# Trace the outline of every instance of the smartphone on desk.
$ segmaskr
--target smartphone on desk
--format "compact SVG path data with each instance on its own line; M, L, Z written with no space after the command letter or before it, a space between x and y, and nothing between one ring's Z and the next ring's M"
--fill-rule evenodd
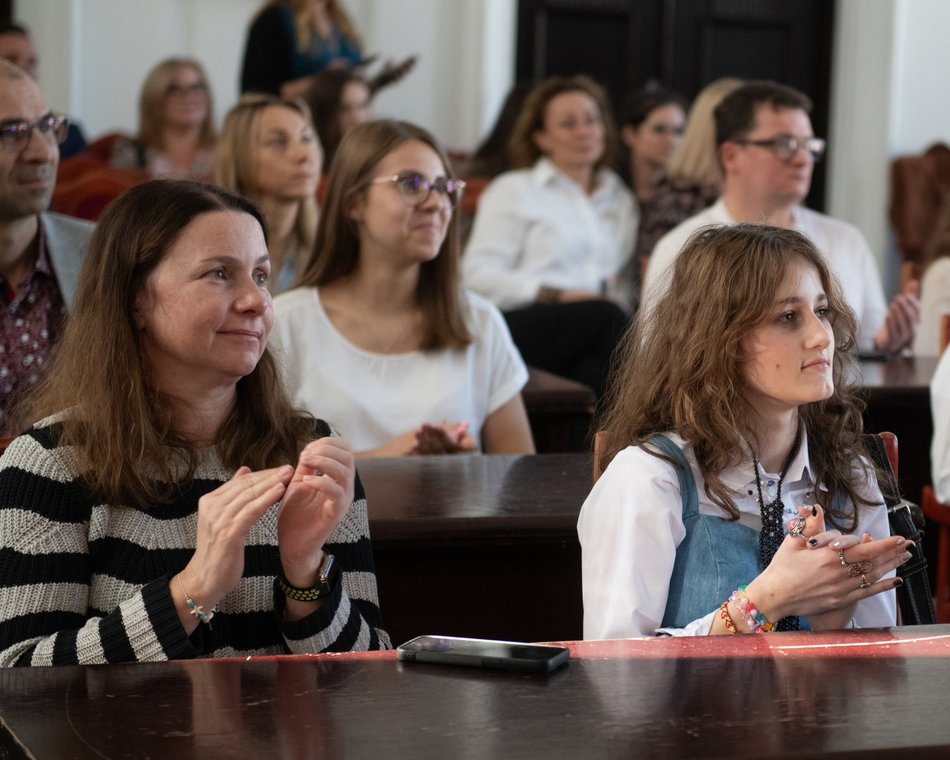
M559 646L434 635L423 635L415 638L397 647L397 659L404 661L439 663L537 673L551 672L569 660L569 649Z

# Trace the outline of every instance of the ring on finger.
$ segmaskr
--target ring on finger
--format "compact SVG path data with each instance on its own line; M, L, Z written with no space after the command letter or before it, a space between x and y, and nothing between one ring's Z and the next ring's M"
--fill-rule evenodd
M859 586L860 589L866 589L870 587L871 583L866 573L861 573L861 582Z
M849 566L851 563L846 560L844 554L844 550L842 549L838 551L838 555L840 562L841 566Z
M803 533L806 526L806 518L799 516L794 519L790 524L788 532L789 535L798 537L804 539L806 538Z
M855 563L850 563L849 568L849 576L854 577L862 576L862 577L872 569L872 564L868 561L862 561Z

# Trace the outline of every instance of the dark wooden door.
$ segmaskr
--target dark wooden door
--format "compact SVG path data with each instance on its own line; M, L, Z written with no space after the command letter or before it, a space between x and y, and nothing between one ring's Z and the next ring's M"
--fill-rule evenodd
M835 2L829 0L594 0L519 0L516 79L537 82L551 75L585 73L604 83L616 108L627 92L654 81L692 98L709 81L724 76L771 79L792 85L808 94L814 102L813 123L816 135L827 136L831 71L831 51ZM817 166L808 205L821 209L824 202L824 172L821 164Z

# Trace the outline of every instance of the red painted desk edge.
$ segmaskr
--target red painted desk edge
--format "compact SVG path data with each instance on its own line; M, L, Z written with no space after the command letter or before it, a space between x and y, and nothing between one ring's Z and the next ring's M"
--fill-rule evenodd
M732 657L752 658L877 657L950 657L950 625L931 626L853 630L822 633L807 632L707 637L659 637L589 641L546 642L569 647L572 659L657 659L690 658L696 659ZM395 651L357 652L239 658L245 661L309 659L370 661L375 660L395 660Z

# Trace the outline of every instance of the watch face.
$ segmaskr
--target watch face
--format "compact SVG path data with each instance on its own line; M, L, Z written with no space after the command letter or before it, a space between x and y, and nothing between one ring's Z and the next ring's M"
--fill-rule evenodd
M319 579L320 589L322 594L327 594L332 590L335 579L338 572L338 568L334 556L330 554L327 554L320 568Z

